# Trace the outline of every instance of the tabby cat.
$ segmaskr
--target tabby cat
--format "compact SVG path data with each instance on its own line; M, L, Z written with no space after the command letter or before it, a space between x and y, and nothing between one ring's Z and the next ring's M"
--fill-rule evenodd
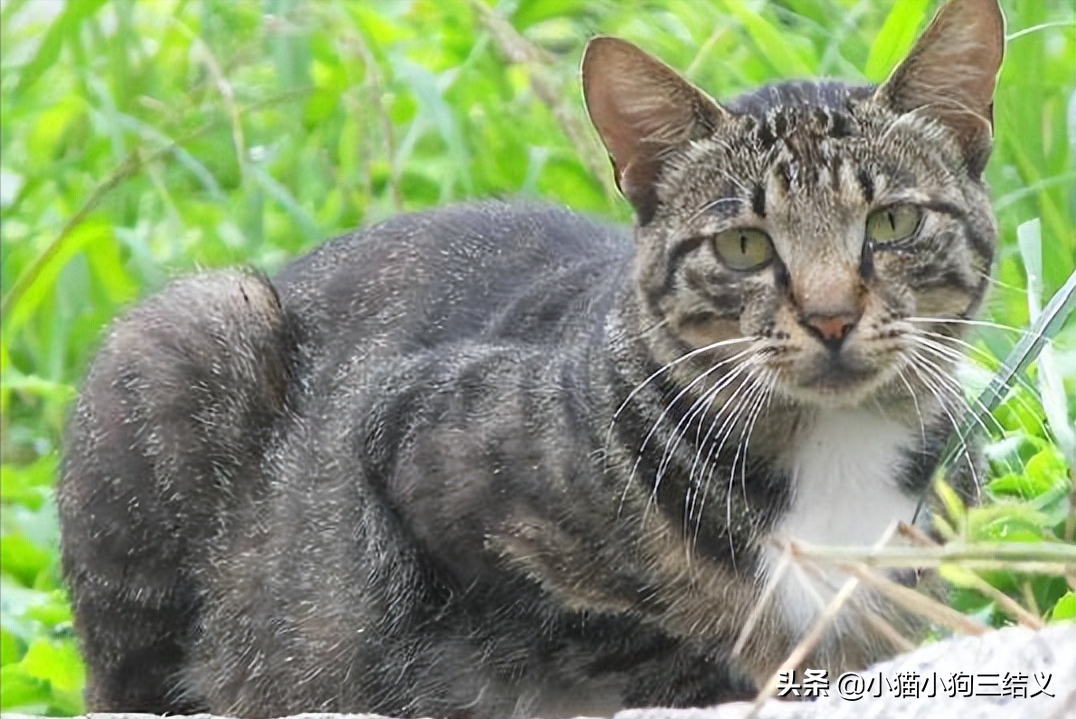
M960 321L982 303L997 233L981 175L992 145L992 97L1003 50L1003 21L995 0L950 0L885 83L872 88L832 82L783 82L720 104L628 42L601 36L590 41L581 66L586 105L638 221L632 234L556 207L490 202L401 216L326 243L270 279L247 269L206 272L178 280L115 322L89 372L70 422L59 492L63 566L88 667L87 705L94 710L216 713L255 718L308 711L376 712L401 717L575 716L645 705L697 706L750 695L779 667L844 577L782 568L783 539L866 546L897 520L911 520L951 424ZM803 665L837 674L892 654L891 638L864 617L876 612L903 632L915 622L864 590L829 629ZM730 651L753 610L759 619L738 656Z

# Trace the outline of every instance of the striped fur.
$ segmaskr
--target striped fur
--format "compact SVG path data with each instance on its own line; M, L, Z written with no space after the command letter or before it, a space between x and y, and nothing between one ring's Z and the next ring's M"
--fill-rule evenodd
M888 83L874 89L829 82L778 84L720 105L632 46L605 37L592 41L583 65L587 105L639 220L632 233L560 209L512 203L483 203L402 216L329 242L270 279L247 270L204 273L177 281L115 322L90 369L70 423L59 493L64 569L89 670L87 699L90 710L184 712L263 717L314 711L372 712L396 716L479 717L599 715L635 705L699 706L752 694L797 643L840 577L781 575L779 543L789 538L868 544L912 511L951 424L958 324L981 304L996 234L981 171L989 143L988 103L1000 56L1000 16L993 0L952 0ZM849 609L805 662L834 675L890 654L891 644ZM768 233L774 255L764 267L735 271L715 253L715 235L742 226ZM923 221L908 239L875 247L864 238L868 213L899 202L920 207ZM868 593L857 602L911 633L916 623ZM756 608L757 625L737 659L730 650ZM963 79L936 92L941 62Z

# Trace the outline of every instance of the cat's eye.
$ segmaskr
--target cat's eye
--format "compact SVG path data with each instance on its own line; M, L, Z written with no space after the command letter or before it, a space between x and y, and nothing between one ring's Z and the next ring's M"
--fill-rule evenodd
M896 242L910 237L917 231L922 219L922 209L912 204L897 204L875 210L868 216L866 226L866 235L869 241L876 244L882 244Z
M713 237L714 251L722 262L731 269L743 271L762 268L774 257L774 249L770 237L763 231L751 228L736 228L721 232Z

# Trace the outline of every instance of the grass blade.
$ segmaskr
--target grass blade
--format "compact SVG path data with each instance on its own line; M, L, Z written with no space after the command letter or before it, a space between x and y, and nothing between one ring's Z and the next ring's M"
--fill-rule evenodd
M941 466L947 466L955 459L967 438L979 427L983 425L985 418L1003 400L1016 377L1024 372L1039 355L1045 345L1056 336L1076 306L1076 271L1073 271L1063 286L1051 299L1037 319L1012 349L977 400L971 403L959 428L951 434L942 456Z
M1038 361L1038 379L1042 405L1052 436L1071 466L1076 466L1076 440L1073 429L1068 422L1067 401L1064 394L1064 385L1051 345L1043 345ZM1040 220L1036 219L1020 225L1017 229L1018 247L1027 274L1027 297L1029 317L1033 323L1040 317L1042 310L1043 278L1043 265L1041 227Z
M79 24L105 4L105 0L79 0L81 1L68 3L50 25L32 59L23 67L14 94L17 97L23 94L42 76L44 72L55 64L60 54L64 42L74 34Z

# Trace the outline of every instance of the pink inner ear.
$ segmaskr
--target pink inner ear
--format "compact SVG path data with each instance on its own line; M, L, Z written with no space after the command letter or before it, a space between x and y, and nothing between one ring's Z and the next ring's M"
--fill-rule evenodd
M619 188L642 215L651 210L655 191L653 186L659 173L663 154L667 149L691 139L702 117L712 126L724 112L715 102L668 67L628 42L614 38L598 37L588 44L582 63L583 90L588 113L613 161Z
M588 46L583 65L583 84L586 106L591 119L609 153L618 167L623 168L632 162L639 130L624 106L620 82L625 73L615 56L616 51L605 44L597 46L593 42Z
M996 0L951 0L938 13L906 58L894 71L878 93L896 109L903 112L921 109L955 130L962 143L975 144L984 133L989 136L992 119L992 100L1004 50L1004 22Z
M678 80L673 73L655 60L628 43L614 38L597 38L589 43L583 62L583 87L588 112L605 145L619 168L624 169L636 162L648 140L660 136L662 129L683 121L683 108L678 106L674 92L669 92L675 85L660 77L664 70Z

